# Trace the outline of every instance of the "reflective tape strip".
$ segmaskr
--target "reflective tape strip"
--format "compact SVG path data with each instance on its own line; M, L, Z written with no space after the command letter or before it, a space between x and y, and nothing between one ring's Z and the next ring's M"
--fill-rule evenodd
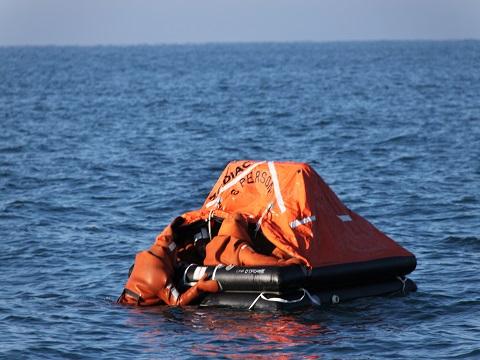
M189 264L187 268L185 270L183 276L183 282L184 284L188 284L187 281L187 274L190 267L195 266L195 264Z
M274 187L274 190L278 207L279 207L281 213L285 212L286 210L281 192L279 183L276 170L274 164L275 163L271 161L267 163L271 174Z
M178 298L180 294L179 294L178 290L174 287L172 286L174 285L170 284L166 287L170 292L170 293L173 297L176 302Z
M207 267L204 267L200 266L196 268L193 275L193 280L196 281L200 280L204 275L207 269Z
M352 218L348 215L338 215L338 216L343 222L347 222L352 221Z
M273 207L274 202L270 202L272 203L269 203L259 219L256 225L255 232L255 238L261 226L263 219L266 215Z
M222 186L218 192L217 196L218 196L222 193L230 188L236 184L256 167L261 164L265 163L265 161L262 161L255 163L243 171L238 175L232 181L228 183L224 186ZM217 198L207 203L206 206L207 208L212 206L216 204L219 200Z
M201 231L195 234L194 239L194 245L198 240L209 239L209 235L208 230L207 228L201 228Z
M290 225L290 226L292 229L305 224L312 222L316 220L316 216L312 215L313 216L306 217L302 219L298 219L291 222Z
M224 267L224 265L222 264L220 264L216 266L213 272L211 279L214 280L215 280L216 273L218 269Z
M179 296L179 293L175 287L171 284L170 284L166 286L166 289L170 291L170 293L174 298L174 299L176 302Z
M240 251L246 248L250 248L251 250L251 248L248 244L244 244L240 247Z
M195 234L194 239L194 245L196 244L198 240L202 240L203 239L202 234L200 231L199 233Z
M207 203L206 206L207 208L212 206L215 205L219 204L221 200L221 199L219 196L213 200ZM218 196L221 193L221 191L219 191Z

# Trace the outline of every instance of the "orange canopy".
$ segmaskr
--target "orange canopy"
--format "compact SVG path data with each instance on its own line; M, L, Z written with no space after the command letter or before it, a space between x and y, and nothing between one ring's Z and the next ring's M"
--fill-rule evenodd
M346 207L317 173L306 163L243 160L230 162L226 167L204 203L201 212L205 213L215 209L222 210L229 213L240 212L246 215L259 226L267 239L280 249L294 257L302 259L309 265L313 267L367 261L392 257L413 255L376 228L371 223Z

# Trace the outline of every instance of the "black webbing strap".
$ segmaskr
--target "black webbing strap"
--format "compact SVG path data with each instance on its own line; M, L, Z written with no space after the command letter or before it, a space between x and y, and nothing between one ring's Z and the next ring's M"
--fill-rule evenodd
M147 252L158 259L163 260L162 258L152 252L153 251L148 250Z

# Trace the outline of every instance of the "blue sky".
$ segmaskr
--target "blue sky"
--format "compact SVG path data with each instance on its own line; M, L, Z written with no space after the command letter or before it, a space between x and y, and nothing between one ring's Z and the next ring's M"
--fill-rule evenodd
M63 44L84 45L107 44L143 44L272 41L327 41L395 39L480 39L480 0L312 0L154 0L138 0L134 1L116 0L0 0L0 45L26 45Z

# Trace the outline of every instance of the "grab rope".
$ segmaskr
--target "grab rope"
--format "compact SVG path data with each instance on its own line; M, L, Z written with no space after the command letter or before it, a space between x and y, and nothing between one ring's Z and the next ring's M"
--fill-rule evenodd
M257 234L261 226L262 222L264 218L267 214L273 207L273 202L269 203L263 212L256 225L255 232L254 230L255 238L257 237Z
M221 199L220 195L214 202L212 205L218 205L210 211L208 217L208 232L210 242L212 240L212 236L211 221L213 214L215 210L220 208Z
M402 284L402 291L403 295L405 293L407 278L403 278L399 276L397 276L397 278Z
M308 297L312 303L318 306L322 305L321 304L321 302L319 298L315 295L311 295L306 289L302 288L302 289Z
M216 209L212 209L209 213L208 220L208 231L209 239L211 242L212 238L211 225L211 220L213 213L215 210Z
M249 307L248 310L251 310L255 305L258 301L260 299L262 299L266 301L274 302L291 304L292 303L296 303L300 302L307 296L312 303L319 306L321 305L321 301L319 300L317 296L313 295L310 294L309 291L304 288L300 288L304 292L303 293L300 298L289 300L278 297L273 297L269 298L265 297L266 292L263 292L258 295Z

